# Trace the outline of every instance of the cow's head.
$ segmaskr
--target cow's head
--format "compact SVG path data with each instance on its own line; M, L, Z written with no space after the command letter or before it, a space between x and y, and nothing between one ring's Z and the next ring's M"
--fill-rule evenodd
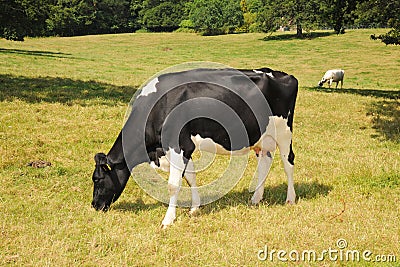
M112 165L108 163L107 156L103 153L97 153L94 158L96 164L95 169L93 173L92 178L94 185L93 198L92 202L92 206L97 210L107 211L112 203L117 200L121 193L122 193L123 187L122 187L118 177L118 170Z
M320 82L319 81L318 85L320 88L326 81L325 77L324 79L323 77Z

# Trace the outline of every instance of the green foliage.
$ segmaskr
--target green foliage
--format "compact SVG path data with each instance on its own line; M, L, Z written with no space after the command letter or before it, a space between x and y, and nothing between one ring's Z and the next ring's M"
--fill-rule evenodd
M258 13L257 12L256 20L259 26L259 28L262 32L266 32L267 33L275 31L277 29L277 25L279 25L281 19L279 14L275 12L275 5L273 5L272 1L270 1L262 7Z
M372 35L371 34L371 39L375 40L379 39L384 43L387 45L393 44L394 45L400 45L400 20L396 21L398 22L392 22L393 29L391 29L388 33L379 35L378 36Z
M385 25L393 28L387 33L376 36L371 34L371 39L379 39L387 45L391 44L396 45L400 45L400 1L393 2L389 1L384 1L380 2L379 6L383 12L376 9L376 7L371 6L369 12L367 11L367 15L372 17L378 23L386 23Z
M205 35L214 35L226 33L230 33L234 32L235 28L239 27L243 25L243 14L240 7L240 2L237 0L214 0L210 1L204 0L194 0L191 9L189 17L192 22L195 29Z
M157 32L166 31L172 31L178 29L181 22L186 16L185 11L184 5L186 1L144 1L144 7L140 13L141 17L141 21L144 27L149 30Z
M182 21L179 25L179 30L178 28L177 32L185 32L190 33L188 32L194 33L195 31L194 27L194 23L189 19L184 19L186 20L182 20Z
M48 11L46 8L50 0L42 0L38 1L32 0L10 0L6 1L0 1L0 36L9 40L19 41L23 41L25 36L30 35L44 35L45 21Z
M356 16L355 23L363 27L371 26L378 27L385 27L390 26L390 20L399 20L400 8L400 1L394 0L384 0L382 1L359 1L357 4L357 8L354 12Z
M302 37L303 30L308 31L323 27L333 28L336 33L344 33L345 26L355 25L361 27L371 26L386 27L390 25L390 20L397 20L400 12L400 2L395 0L376 1L372 0L250 0L100 0L3 0L0 3L0 37L12 40L23 40L25 36L70 36L95 34L132 32L142 29L152 32L167 31L173 31L180 27L184 31L196 31L208 35L238 32L273 32L280 27L296 28L298 37ZM395 37L396 30L386 36L391 40Z
M257 16L263 6L263 3L259 0L241 0L240 4L242 12L243 12L243 25L240 29L240 31L245 32L259 32L260 30L259 24L257 21Z
M51 11L49 17L46 21L49 34L54 35L66 36L81 35L104 33L109 33L128 32L134 30L134 27L131 22L131 16L129 8L130 4L129 1L109 0L104 0L96 2L85 0L73 0L68 2L59 1L57 5L51 6Z
M296 27L298 37L303 37L303 29L309 31L317 27L321 17L320 15L319 8L320 2L316 0L284 0L276 1L268 0L258 14L257 19L263 32L273 32L280 26Z

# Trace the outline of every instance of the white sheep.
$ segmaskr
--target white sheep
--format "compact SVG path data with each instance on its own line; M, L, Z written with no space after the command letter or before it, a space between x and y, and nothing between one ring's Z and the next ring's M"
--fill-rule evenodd
M325 74L321 80L318 85L319 86L321 87L325 82L329 81L329 88L331 87L332 83L332 82L336 82L336 89L337 87L339 82L341 82L341 88L342 88L344 76L344 70L338 69L334 69L336 70L328 70Z

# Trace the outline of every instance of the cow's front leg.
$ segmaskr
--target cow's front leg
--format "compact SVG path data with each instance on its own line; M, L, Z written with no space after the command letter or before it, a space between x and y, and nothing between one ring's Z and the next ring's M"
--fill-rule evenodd
M166 214L162 222L162 228L164 229L173 223L176 217L176 208L178 199L178 195L181 187L182 179L182 175L184 171L185 164L183 158L183 153L177 153L171 148L170 153L170 171L168 183L168 188L170 197L169 204Z
M198 189L196 183L196 175L193 160L192 162L192 158L188 163L185 172L185 176L186 180L191 188L192 198L192 204L189 213L191 215L195 214L199 209L200 205L200 197L198 191Z
M331 88L333 81L333 79L330 79L329 82L329 88Z
M270 169L273 160L272 156L269 152L261 151L258 155L258 163L257 167L258 177L258 183L255 191L253 196L251 200L254 205L258 204L261 200L263 198L265 181Z

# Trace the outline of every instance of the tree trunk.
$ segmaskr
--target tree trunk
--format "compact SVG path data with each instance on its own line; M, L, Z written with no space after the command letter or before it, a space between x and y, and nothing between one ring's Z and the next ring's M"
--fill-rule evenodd
M303 38L303 35L301 23L300 25L298 22L297 27L297 33L296 34L297 38Z

